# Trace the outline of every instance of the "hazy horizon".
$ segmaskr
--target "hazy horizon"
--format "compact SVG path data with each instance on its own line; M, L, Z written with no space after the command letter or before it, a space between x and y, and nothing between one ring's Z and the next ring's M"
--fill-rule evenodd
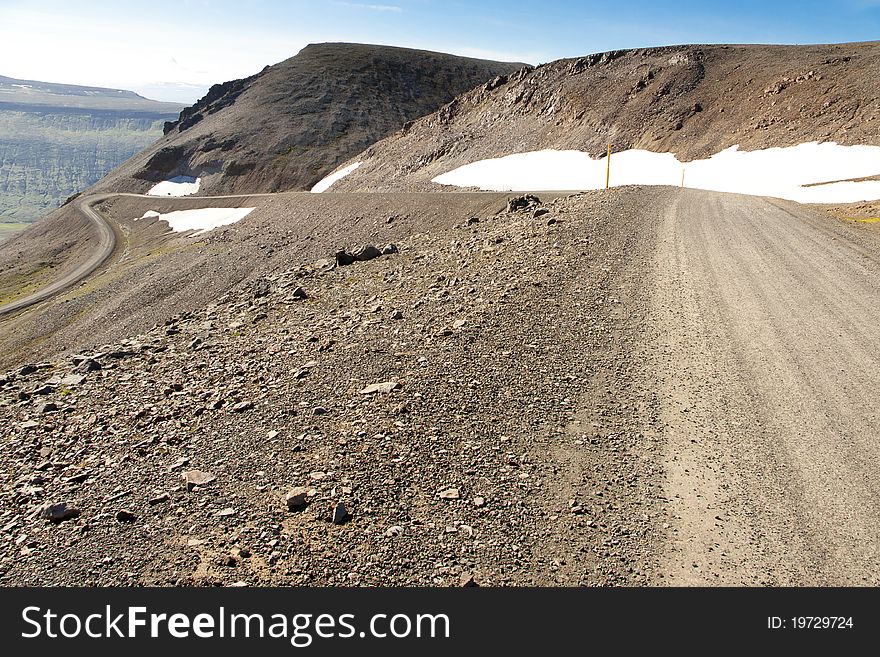
M196 0L117 3L97 0L84 7L53 0L41 3L38 10L23 0L13 0L0 6L0 56L5 63L1 75L50 82L127 89L155 100L192 104L213 84L252 75L266 66L288 59L310 42L354 42L417 48L482 58L535 64L612 49L690 43L767 43L790 44L829 43L876 40L880 34L880 0L844 0L795 2L791 0L703 3L692 0L624 0L614 3L562 1L539 3L521 1L441 2L434 0L384 0L380 4L336 0L280 2L267 0Z

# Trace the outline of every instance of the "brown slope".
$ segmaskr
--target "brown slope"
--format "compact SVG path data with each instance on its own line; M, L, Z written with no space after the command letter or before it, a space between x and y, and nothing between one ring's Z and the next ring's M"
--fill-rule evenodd
M291 58L246 79L216 85L194 106L183 111L178 122L166 124L167 136L99 183L100 190L143 191L156 181L179 175L202 176L202 194L269 192L308 189L340 163L414 119L434 111L454 97L498 75L512 72L525 65L482 60L402 48L356 44L327 43L310 45Z
M609 52L576 59L562 60L511 76L505 83L490 83L462 95L437 112L416 122L410 129L383 140L355 158L365 163L332 190L437 189L429 180L456 167L481 159L546 148L583 150L599 157L610 142L615 150L641 148L658 152L673 152L685 160L703 158L738 143L743 150L792 145L813 140L855 144L880 144L880 103L876 82L880 75L880 42L815 46L679 46Z

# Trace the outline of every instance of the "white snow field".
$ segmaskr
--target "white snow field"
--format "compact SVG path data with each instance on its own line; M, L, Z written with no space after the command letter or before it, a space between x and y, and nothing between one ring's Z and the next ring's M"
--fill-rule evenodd
M205 208L191 210L175 211L163 214L152 210L146 212L141 218L155 218L167 222L173 232L196 231L192 236L200 235L218 227L235 223L249 214L254 208Z
M159 183L153 186L147 193L147 195L154 196L161 196L178 197L187 196L198 192L200 185L200 178L195 178L188 176L178 176Z
M741 152L734 146L703 160L682 163L671 153L657 153L636 149L612 154L610 181L611 186L636 184L685 186L691 188L783 198L803 203L848 203L880 199L880 180L862 181L856 179L880 175L880 146L843 146L833 142L809 142L790 147ZM594 160L586 153L579 151L541 150L474 162L434 178L432 182L460 187L473 187L494 191L587 190L605 188L606 158Z
M363 163L359 162L356 162L340 170L330 174L313 186L311 190L312 193L321 193L328 190L334 183L348 175L358 168Z

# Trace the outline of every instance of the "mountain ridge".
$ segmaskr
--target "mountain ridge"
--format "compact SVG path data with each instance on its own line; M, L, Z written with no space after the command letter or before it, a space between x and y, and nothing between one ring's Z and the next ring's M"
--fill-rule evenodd
M433 111L458 95L495 77L522 68L525 64L496 62L420 50L365 44L326 43L308 45L294 56L246 78L213 85L208 94L164 126L165 137L100 183L96 191L144 191L153 183L179 175L202 177L202 194L264 192L308 189L343 161L407 123Z

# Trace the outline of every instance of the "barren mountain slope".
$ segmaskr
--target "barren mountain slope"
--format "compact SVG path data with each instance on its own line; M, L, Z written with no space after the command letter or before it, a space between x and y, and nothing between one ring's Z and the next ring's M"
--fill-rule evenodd
M616 151L634 148L676 153L683 161L706 157L736 144L745 150L792 145L809 141L836 141L843 144L880 144L880 96L876 82L880 77L880 43L862 43L824 46L684 46L618 51L559 61L493 81L467 93L403 131L387 138L351 160L364 162L360 168L332 187L336 190L438 189L430 180L457 167L481 159L546 148L583 150L600 157L609 142Z
M431 196L416 194L314 194L299 192L271 196L224 199L184 198L180 199L115 197L97 207L117 229L118 247L104 268L81 284L51 300L0 320L0 367L52 357L59 352L95 346L147 330L172 315L198 309L242 282L298 264L332 256L338 247L351 248L365 242L397 242L414 233L440 231L481 213L493 213L505 206L505 195L457 193ZM164 212L203 207L255 207L254 211L238 223L222 227L201 236L170 232L166 223L140 218L148 208ZM63 250L57 257L47 257L38 268L26 266L39 254L23 250L0 274L4 302L26 294L42 282L59 278L71 268ZM71 205L65 218L79 227L85 223ZM94 230L84 229L70 236L73 242L91 235ZM82 248L87 252L96 245L82 240ZM49 223L45 221L33 228L36 232Z
M458 95L498 75L511 72L525 66L387 46L330 43L307 46L295 56L246 79L217 84L194 107L185 109L176 123L166 125L167 136L117 170L98 185L100 190L143 191L153 182L177 175L200 176L203 194L266 192L308 189L340 163L408 122L431 112Z
M143 334L0 376L0 487L7 502L0 512L0 584L200 585L204 584L456 585L599 584L645 584L655 569L653 542L660 538L655 440L640 429L654 412L651 391L641 388L632 331L645 324L642 281L655 227L644 219L643 204L663 205L668 189L595 193L548 203L542 217L529 212L505 213L503 196L452 194L425 199L395 195L371 199L337 195L290 195L251 223L249 244L241 240L252 217L205 240L201 263L187 269L171 254L140 270L144 288L137 299L172 282L162 271L163 261L193 290L192 275L205 281L201 304ZM351 235L393 235L400 252L336 268L310 263L315 250L285 246L304 243L302 216L286 219L298 196L312 199L316 218L344 212L355 201L364 207ZM239 256L255 263L260 244L278 249L272 257L264 248L264 274L215 297L206 263L232 271ZM40 508L55 500L69 505L53 522L40 516ZM294 487L305 487L298 498L284 499ZM400 213L389 225L384 222L393 207ZM275 233L259 236L273 222Z

